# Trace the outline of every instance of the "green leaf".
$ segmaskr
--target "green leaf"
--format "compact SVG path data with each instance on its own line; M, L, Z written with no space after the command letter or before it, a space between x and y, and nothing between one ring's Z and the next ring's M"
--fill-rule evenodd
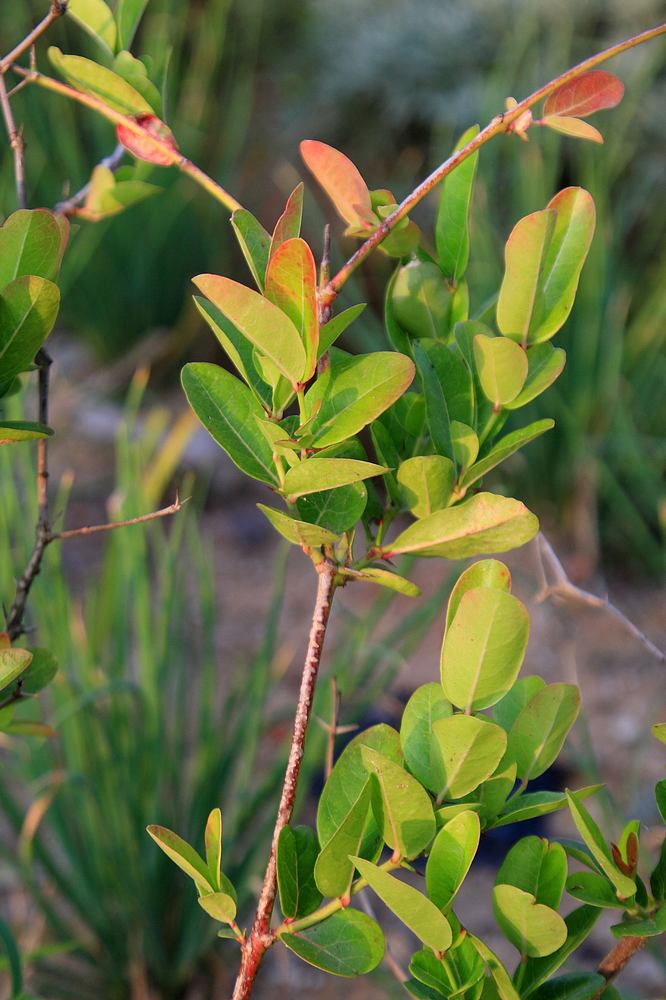
M102 44L103 48L111 54L115 53L117 37L116 25L112 12L104 0L69 0L67 7L67 14L80 24L86 31Z
M469 468L463 477L461 486L468 487L476 482L511 455L521 448L553 427L555 422L549 418L544 418L510 433L501 438L482 458Z
M631 937L649 937L658 936L666 932L666 905L662 905L653 915L647 918L638 920L626 920L621 923L612 926L611 931L616 938Z
M416 258L399 268L392 286L392 308L393 316L402 329L414 338L429 338L445 340L449 333L451 302L451 291L442 273L436 264Z
M634 881L620 872L615 865L605 840L597 824L574 792L566 791L572 818L584 842L603 871L616 889L618 896L626 899L631 898L635 894L636 888Z
M8 217L0 229L0 290L16 278L29 275L40 277L52 281L57 277L66 243L69 229L66 222L63 228L55 214L46 209L18 210Z
M509 851L499 869L495 881L496 885L511 885L533 895L537 902L556 910L560 904L567 876L567 861L564 849L560 844L550 843L544 838L536 836L527 836L518 841Z
M7 964L11 979L11 989L10 1000L29 1000L23 992L23 975L21 957L17 944L10 927L6 924L4 920L0 920L0 943L3 947L7 957Z
M391 571L381 569L373 567L367 567L360 571L355 571L351 574L354 578L368 581L396 592L409 597L415 597L420 596L421 592L420 588L415 584L407 579ZM343 569L343 574L349 572Z
M398 469L397 478L404 504L416 518L423 517L447 506L452 493L455 477L455 466L450 459L440 455L414 456L402 462Z
M479 800L479 814L484 822L484 828L492 826L492 822L503 809L511 792L515 786L516 776L516 763L506 763L502 760L496 770L479 788L477 792Z
M248 210L242 208L234 211L230 220L241 249L255 281L260 291L263 292L265 278L268 262L271 237L261 224Z
M521 996L525 1000L533 994L535 990L559 968L564 964L568 957L576 951L591 932L600 914L598 907L582 906L571 912L565 919L567 930L567 938L563 945L548 956L527 959L522 968L521 979Z
M193 279L195 285L237 328L256 348L272 362L281 374L293 384L299 383L304 373L306 361L305 349L298 330L290 319L276 306L258 293L228 278L204 273Z
M312 414L316 405L322 406L308 429L309 444L318 448L325 447L347 440L373 421L399 398L412 382L414 374L414 364L409 358L394 352L377 352L367 355L337 358L332 361L330 380L319 378L306 395L307 413Z
M573 897L596 908L618 908L624 910L626 903L619 899L613 886L606 877L595 872L589 871L571 873L566 882L566 890Z
M308 381L315 372L318 354L319 334L316 267L312 252L307 243L299 238L291 238L281 243L275 251L271 243L271 253L265 279L265 294L268 300L278 307L291 321L298 331L305 351L305 367L300 381Z
M511 689L493 708L493 720L509 732L519 714L535 693L545 687L545 681L539 676L530 675L520 678Z
M435 232L436 247L441 269L454 282L459 282L466 269L469 257L469 212L478 159L478 152L474 152L445 178L440 199ZM479 125L474 125L463 134L454 148L454 153L468 144L479 133Z
M464 472L473 464L478 455L480 445L478 437L472 428L465 424L455 420L451 420L451 435L454 458L457 465Z
M511 575L509 570L502 562L492 559L485 559L476 562L469 566L461 573L452 590L448 602L446 616L446 629L449 628L463 597L469 590L482 587L509 592L511 588Z
M666 824L666 779L662 779L655 785L655 797L658 809L663 820Z
M220 886L222 849L222 816L220 808L214 808L209 814L206 825L204 835L206 862L211 875L211 881L216 888Z
M461 714L456 714L433 723L433 732L440 751L444 780L442 786L437 789L439 800L460 798L471 792L494 773L506 750L507 736L501 728L484 719Z
M433 367L445 397L447 409L451 425L455 420L471 427L475 425L476 417L476 406L473 373L457 344L446 345L432 340L424 340L418 346L424 350Z
M275 529L292 544L308 548L316 548L326 545L334 545L338 540L338 536L329 530L313 524L295 519L283 512L260 503L256 505Z
M320 356L328 350L347 328L352 323L359 317L366 307L366 303L362 303L350 307L335 315L326 323L320 327L319 350Z
M273 257L281 246L287 241L300 237L303 202L304 186L301 181L289 196L284 210L275 225L269 248L269 266Z
M234 365L236 369L262 406L262 408L269 409L271 405L271 392L258 373L254 363L253 356L254 349L252 345L225 315L211 303L199 296L193 296L194 302L199 312L205 320Z
M315 864L314 875L316 883L322 894L328 897L343 897L348 896L354 873L354 864L349 858L355 856L362 847L367 828L368 813L370 808L370 780L367 779L358 796L352 804L340 824L327 843L323 846Z
M429 845L435 835L436 827L432 805L429 797L420 784L400 766L374 749L363 746L360 751L363 763L375 780L372 786L372 806L375 817L381 829L385 843L403 858L410 859L415 857Z
M119 51L113 62L113 70L139 92L150 105L156 115L160 115L162 110L162 98L159 90L149 78L146 66L141 60L132 55L128 50Z
M379 222L372 209L369 190L355 165L342 153L327 144L314 140L304 140L300 145L300 152L306 165L332 201L336 209L351 228L366 229L368 233Z
M470 868L478 847L480 835L480 824L478 815L473 811L465 810L448 821L438 833L430 850L425 873L427 893L435 906L444 911L451 906Z
M447 954L445 961L439 958L429 949L424 948L414 954L410 960L409 972L425 987L434 992L423 994L414 993L415 996L458 997L463 995L477 996L466 992L481 979L485 971L485 966L479 954L467 938L457 941Z
M139 180L118 181L110 168L100 164L94 168L91 177L89 190L83 207L77 211L77 216L92 221L97 221L117 215L129 207L136 204L161 191L158 186Z
M335 913L320 923L294 934L284 933L279 937L281 941L300 958L319 969L335 975L351 978L371 972L381 961L385 950L384 934L377 923L365 914L353 909L346 909Z
M30 696L38 693L46 687L56 676L58 669L57 659L49 650L40 648L33 648L29 651L32 658L26 671L22 676L22 692ZM0 663L2 656L2 652L0 652Z
M60 304L60 293L57 285L48 280L35 276L21 276L11 281L0 291L0 378L3 382L12 378L32 364L37 353L53 328Z
M564 368L566 360L566 352L559 348L553 348L552 344L547 343L535 344L527 350L528 373L523 388L513 400L505 405L507 409L513 410L523 406L530 402L541 394L555 382Z
M536 902L534 895L512 885L499 884L493 888L493 907L496 919L505 935L523 956L540 957L551 954L563 945L567 937L567 929L563 918L552 908Z
M452 460L454 455L451 427L451 420L442 383L431 359L420 344L416 343L414 347L414 355L422 386L425 401L426 419L432 445L436 453Z
M84 57L64 54L59 48L51 46L48 50L49 59L53 66L70 85L81 92L100 98L109 107L122 114L131 116L154 115L154 109L139 92L120 75Z
M604 988L606 981L603 976L595 973L571 973L556 978L543 984L531 995L533 1000L592 1000L600 995L600 991L607 992Z
M508 339L499 337L489 337L482 334L475 336L473 344L475 364L483 391L496 410L515 399L523 387L527 377L528 365L526 352L519 345Z
M544 686L533 695L518 715L510 730L508 749L509 759L516 761L518 778L527 782L543 774L559 755L567 735L578 715L580 708L580 693L575 685L559 683Z
M350 742L338 759L320 795L317 812L317 830L320 843L326 845L341 826L368 781L368 772L362 758L362 747L367 746L376 750L397 764L403 763L399 734L388 725L380 724L363 731ZM370 815L367 822L363 848L355 853L365 857L377 855L379 832L375 819Z
M589 140L599 144L603 144L603 137L599 131L593 126L586 122L574 117L555 115L550 115L542 118L541 123L555 131L572 137Z
M511 978L503 964L485 943L471 934L469 934L469 939L474 947L485 963L497 988L497 992L502 1000L520 1000L519 994L516 991L512 983Z
M510 235L505 252L506 266L497 306L497 323L502 333L526 345L543 342L553 336L566 320L573 304L581 270L589 249L595 226L595 207L591 195L582 188L571 187L559 192L543 211L534 213L519 221Z
M16 647L9 647L5 648L0 648L0 690L11 684L21 676L29 667L33 658L33 654L28 650Z
M215 920L224 923L229 923L235 919L237 909L236 902L232 896L219 891L200 896L198 899L199 904L204 911Z
M139 23L149 0L119 0L116 10L116 16L118 27L119 41L122 48L129 49L131 45Z
M316 833L308 826L285 826L280 833L277 846L277 877L281 908L285 917L290 918L303 917L313 912L322 901L322 895L316 885L314 871L319 849Z
M403 713L400 731L400 738L406 764L413 775L428 789L436 792L441 789L444 777L438 745L432 730L433 722L452 715L452 706L445 698L440 684L428 683L417 688L408 700Z
M215 891L215 887L211 883L211 874L206 864L197 851L175 833L161 825L151 825L147 827L147 831L151 837L168 857L199 886L206 887L206 890Z
M35 422L23 421L0 421L0 445L47 438L53 435L53 430L46 426Z
M201 423L237 466L247 475L274 486L277 482L270 445L255 422L263 417L263 410L248 388L235 377L218 366L207 363L189 363L183 368L181 378L188 401Z
M352 860L361 875L384 903L424 944L436 951L446 951L452 943L452 931L447 919L433 903L415 888L399 880L369 861L354 856Z
M559 810L568 804L565 793L549 791L525 793L508 801L504 807L501 816L488 825L488 829L512 824L540 817ZM581 798L589 797L601 789L603 785L592 785L577 791L577 795Z
M362 481L330 490L308 494L297 501L297 509L302 518L309 523L323 527L338 535L354 527L362 515L367 503L367 489Z
M326 489L333 489L380 475L387 471L386 467L364 461L340 458L322 458L314 457L299 462L287 471L283 486L285 494L294 500L307 494L316 493Z
M521 545L533 538L538 530L538 520L522 503L513 499L488 493L480 493L456 507L438 511L418 521L406 529L392 542L385 544L385 554L389 556L410 552L415 552L422 556L459 559L490 552L501 552Z
M666 744L666 723L658 723L651 726L651 731L652 735L662 743Z
M494 705L511 689L521 668L529 638L530 622L526 608L517 598L503 590L478 587L467 591L463 594L454 617L445 634L441 652L441 677L443 689L450 702L469 714Z
M657 864L650 875L650 885L653 896L657 900L666 901L666 838L662 841L659 859Z

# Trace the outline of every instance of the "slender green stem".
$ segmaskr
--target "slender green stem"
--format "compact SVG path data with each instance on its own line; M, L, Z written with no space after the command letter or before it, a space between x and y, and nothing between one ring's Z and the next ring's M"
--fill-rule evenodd
M359 248L322 290L321 300L329 306L353 272L391 232L399 222L449 174L466 159L498 134L510 132L515 122L531 107L561 87L616 55L666 33L666 22L616 44L586 59L539 88L512 108L499 114L466 145L457 151L439 166L406 197L395 210Z

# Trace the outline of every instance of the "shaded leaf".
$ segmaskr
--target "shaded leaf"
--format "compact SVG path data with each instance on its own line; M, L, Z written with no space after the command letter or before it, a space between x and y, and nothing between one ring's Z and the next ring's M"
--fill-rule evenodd
M139 23L149 0L118 0L116 11L116 18L118 26L118 32L120 44L123 48L128 49L131 45Z
M577 828L582 838L600 867L614 886L619 896L627 899L633 897L637 888L633 880L620 872L614 863L606 842L598 826L575 792L567 791L567 796L572 817Z
M308 494L298 499L297 508L301 517L309 523L318 525L338 534L353 528L362 515L367 503L367 488L361 481L331 490Z
M494 773L506 750L507 740L505 732L498 726L482 718L460 714L456 714L433 723L433 732L439 746L445 783L437 790L439 800L460 798L471 792Z
M310 548L315 548L336 543L338 539L337 535L325 528L306 522L295 519L283 512L259 503L258 508L280 534L293 544Z
M234 211L231 216L231 223L246 261L259 290L263 293L266 271L268 266L269 252L271 238L269 234L253 215L247 209L242 208Z
M560 376L566 361L566 352L559 348L553 348L551 344L547 342L531 346L527 352L528 372L524 386L517 396L510 402L505 405L507 409L514 410L527 404L546 390Z
M571 973L556 978L545 983L531 994L533 1000L594 1000L606 984L604 977L595 973ZM607 990L602 991L607 994Z
M414 348L414 355L423 390L425 404L426 420L433 448L437 454L449 458L452 462L454 455L451 427L451 419L442 382L431 359L419 343L415 343Z
M442 273L436 264L416 258L398 269L391 290L392 313L399 326L412 337L419 338L446 339L450 329L451 291Z
M53 430L46 426L36 422L24 421L0 421L0 445L47 438L53 435Z
M573 872L566 881L566 890L573 897L596 908L618 908L624 910L627 901L619 900L612 883L604 876L593 871Z
M151 825L147 827L147 831L151 837L168 857L199 886L204 886L212 892L216 889L211 883L211 875L207 865L195 849L171 830L159 825Z
M497 993L502 1000L520 1000L519 994L515 990L509 974L503 964L487 945L470 933L468 938L485 963L491 975L497 989Z
M441 789L445 779L438 745L432 729L434 722L452 715L452 706L445 698L440 684L428 683L417 688L410 697L403 712L400 733L400 739L407 767L423 785L431 791L437 792Z
M493 708L493 719L508 732L511 728L519 714L534 694L545 686L545 681L539 676L530 675L520 678L511 689Z
M509 758L516 761L518 778L526 782L540 776L549 768L559 754L569 731L577 718L580 708L580 693L575 685L559 683L547 685L533 695L518 715L510 730L508 748Z
M386 844L400 857L408 859L414 858L426 848L435 835L436 825L430 798L420 784L400 766L374 749L364 746L360 750L363 763L375 780L372 786L372 807Z
M510 433L499 439L487 453L468 469L462 479L462 487L468 487L479 480L491 470L504 461L511 455L524 446L554 427L554 421L549 418L544 418Z
M271 404L271 393L267 385L259 375L253 361L253 346L224 314L209 301L200 296L193 296L195 305L245 382L249 387L263 408L269 409Z
M559 906L567 877L567 864L565 850L560 844L550 843L544 838L536 836L528 836L522 838L511 847L499 869L495 881L497 885L511 885L533 895L537 902L556 910Z
M37 276L21 276L9 282L0 293L0 378L3 382L11 379L32 364L37 353L53 328L60 304L60 294L57 284Z
M318 968L335 975L352 978L372 971L383 958L385 947L384 935L377 923L365 914L353 909L346 909L335 913L320 923L294 934L283 933L279 939L301 959Z
M320 327L319 350L320 356L331 347L336 340L342 335L349 325L359 317L366 307L366 303L361 303L350 307L335 315L326 323Z
M565 919L567 931L567 938L563 945L548 956L537 958L530 958L524 963L521 975L521 996L525 1000L533 994L535 990L559 968L563 965L569 956L578 949L591 932L600 914L599 909L588 906L582 906L571 912Z
M350 856L356 856L362 847L367 828L368 813L370 808L370 782L367 778L361 791L329 840L322 848L315 865L314 874L317 885L324 896L335 897L346 896L349 892L354 873L354 864Z
M62 225L55 214L46 209L18 210L8 217L0 228L0 290L16 278L29 275L54 281L57 276L68 237L69 227L66 219Z
M285 827L280 832L277 847L277 878L281 908L285 917L292 918L305 916L316 910L322 900L322 894L317 887L314 874L315 865L319 851L319 846L315 832L308 826Z
M528 364L526 353L517 343L505 338L476 335L473 342L475 363L482 389L487 397L497 409L516 398L523 387L527 376Z
M416 597L421 595L421 589L411 581L391 571L381 569L373 567L367 567L362 570L354 573L354 578L365 580L394 591L408 597Z
M470 868L478 847L480 835L480 824L478 814L469 810L465 810L452 818L444 825L437 835L430 850L425 872L427 895L440 910L445 910L450 907Z
M445 274L456 283L460 280L466 269L469 256L469 211L478 159L478 152L474 152L445 178L440 199L435 231L435 240L440 267ZM479 125L474 125L463 134L454 148L454 153L468 144L479 133Z
M616 938L631 937L654 937L666 933L666 905L662 905L652 916L639 920L626 920L621 923L612 926L611 931Z
M489 829L508 825L544 816L563 808L567 805L566 793L551 791L524 793L517 797L510 799L503 808L501 816L488 825ZM589 797L601 789L603 785L593 785L576 791L580 799Z

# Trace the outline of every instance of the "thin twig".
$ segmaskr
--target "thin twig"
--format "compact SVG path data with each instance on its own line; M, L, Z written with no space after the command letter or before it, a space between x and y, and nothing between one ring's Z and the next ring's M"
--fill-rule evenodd
M0 75L0 106L5 123L11 148L13 152L15 181L17 205L20 210L26 208L26 193L24 159L24 142L22 134L16 126L5 82L4 76Z
M338 721L340 705L340 696L335 677L331 677L330 682L332 702L330 722L317 716L313 717L327 734L327 744L324 771L325 781L329 778L333 768L335 751L335 736L355 731L359 728L357 724L338 725Z
M544 585L535 600L540 603L553 596L571 600L588 607L603 610L614 618L659 661L666 662L666 653L658 647L619 609L609 601L579 587L570 580L560 560L544 535L540 533L537 540L538 552ZM548 584L548 572L555 582Z
M68 5L68 0L53 0L49 11L45 16L20 43L0 61L0 74L4 74L24 52L32 48L41 35L50 27L52 23L66 13Z
M496 135L511 131L511 126L531 107L567 83L611 58L644 42L666 33L666 22L614 45L588 58L541 87L520 102L513 108L498 115L466 145L456 152L440 165L403 200L398 207L357 250L330 281L321 295L325 302L332 303L344 284L353 272L390 233L400 221L450 173L466 159Z
M619 940L598 966L598 972L606 979L603 985L594 995L593 1000L599 1000L606 989L624 968L635 954L644 948L648 941L646 937L630 936Z
M145 523L157 519L172 515L179 511L189 498L181 500L177 494L175 501L170 505L159 510L132 518L89 526L84 526L77 528L51 533L49 537L49 542L57 540L67 540L75 538Z
M91 187L90 179L80 190L70 197L56 204L55 211L59 214L67 216L75 214L78 208L85 202ZM98 166L104 167L115 173L119 166L126 152L123 146L119 144L115 148L111 154L101 160Z
M242 959L233 994L233 1000L244 1000L251 995L258 969L264 954L274 941L270 926L271 916L276 896L277 844L281 831L291 820L317 676L321 658L335 585L336 567L325 560L317 566L318 578L317 592L307 652L305 659L294 723L291 745L273 837L269 859L251 932L242 950Z

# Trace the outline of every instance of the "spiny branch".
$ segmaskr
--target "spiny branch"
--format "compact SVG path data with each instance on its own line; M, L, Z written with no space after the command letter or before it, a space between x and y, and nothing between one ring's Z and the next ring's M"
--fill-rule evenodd
M664 664L666 660L666 653L658 647L619 609L609 601L579 587L570 580L560 560L544 535L540 533L537 539L537 549L542 570L542 588L536 599L540 603L553 596L562 598L589 607L602 610L618 621L624 629L646 648L650 654ZM548 583L548 572L551 576L554 582Z

